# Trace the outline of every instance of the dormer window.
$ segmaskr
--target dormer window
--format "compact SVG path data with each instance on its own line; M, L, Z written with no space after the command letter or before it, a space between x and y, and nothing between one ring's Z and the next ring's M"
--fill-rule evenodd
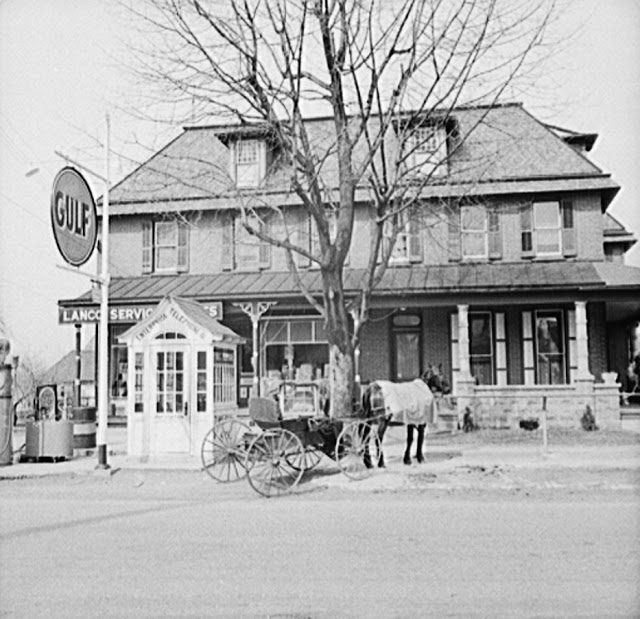
M247 188L258 187L264 178L266 170L266 148L264 140L254 139L240 139L230 144L231 170L231 175L235 182L237 188Z
M406 162L407 168L410 174L418 176L442 176L447 174L447 132L443 124L415 127L411 132L406 141L406 151L407 155Z

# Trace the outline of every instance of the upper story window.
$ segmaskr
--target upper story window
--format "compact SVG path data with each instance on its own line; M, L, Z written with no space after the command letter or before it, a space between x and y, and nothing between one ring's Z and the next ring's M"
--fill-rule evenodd
M238 188L247 188L258 187L264 178L266 171L266 146L264 140L252 139L243 139L230 143L230 152L231 164L230 168L231 175L235 183Z
M411 216L411 212L407 209L395 215L396 231L395 243L389 260L390 264L400 264L423 261L423 241L420 223L416 218ZM394 227L392 222L388 220L385 225L383 243L387 244L391 242Z
M564 200L562 201L540 201L526 207L521 211L521 242L523 257L541 257L576 256L576 244L572 201Z
M414 128L406 142L407 156L406 163L409 173L421 176L441 176L447 174L447 136L445 127L441 125L429 125Z
M493 260L502 258L502 235L500 223L500 214L497 205L469 204L460 206L459 213L455 208L449 219L449 260Z
M167 273L184 272L188 271L189 233L188 224L174 220L167 221L143 222L143 246L142 267L143 273Z
M463 206L461 209L461 238L462 254L463 258L486 258L488 255L488 222L487 213L484 206L476 205L471 206Z
M271 248L269 244L247 230L243 224L242 217L238 214L228 213L223 224L223 237L221 246L222 270L239 270L254 271L269 268L271 264ZM255 215L248 216L248 224L255 229L260 229L268 224Z

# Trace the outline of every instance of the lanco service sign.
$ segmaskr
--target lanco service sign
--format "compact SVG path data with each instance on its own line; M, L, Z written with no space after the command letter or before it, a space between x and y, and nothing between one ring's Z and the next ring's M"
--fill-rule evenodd
M51 201L51 219L54 236L58 249L66 262L73 266L80 266L89 260L93 252L97 238L97 215L95 202L88 184L80 172L71 167L66 167L59 171L54 180Z

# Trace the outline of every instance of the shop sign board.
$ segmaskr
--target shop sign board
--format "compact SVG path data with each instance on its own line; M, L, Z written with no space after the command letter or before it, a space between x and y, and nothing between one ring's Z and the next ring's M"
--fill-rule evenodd
M109 310L109 323L124 324L133 324L148 317L158 305L110 305ZM98 323L100 319L100 309L97 305L88 307L72 308L58 307L58 320L59 324L69 324ZM221 320L223 310L222 301L202 304L204 308L208 311L211 317Z
M97 238L97 215L95 202L88 184L80 172L68 166L58 172L54 180L51 201L51 220L54 237L59 251L65 261L73 266L80 266L87 262L93 253Z

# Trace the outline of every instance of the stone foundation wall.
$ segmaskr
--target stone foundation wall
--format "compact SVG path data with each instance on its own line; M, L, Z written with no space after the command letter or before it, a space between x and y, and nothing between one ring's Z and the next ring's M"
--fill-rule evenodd
M549 427L580 428L582 416L588 405L595 416L597 425L602 428L620 428L619 399L618 385L614 383L592 383L561 386L510 386L502 387L473 385L467 392L457 394L458 415L460 419L468 406L473 413L475 422L482 428L517 428L521 419L537 418L541 421L545 408Z

